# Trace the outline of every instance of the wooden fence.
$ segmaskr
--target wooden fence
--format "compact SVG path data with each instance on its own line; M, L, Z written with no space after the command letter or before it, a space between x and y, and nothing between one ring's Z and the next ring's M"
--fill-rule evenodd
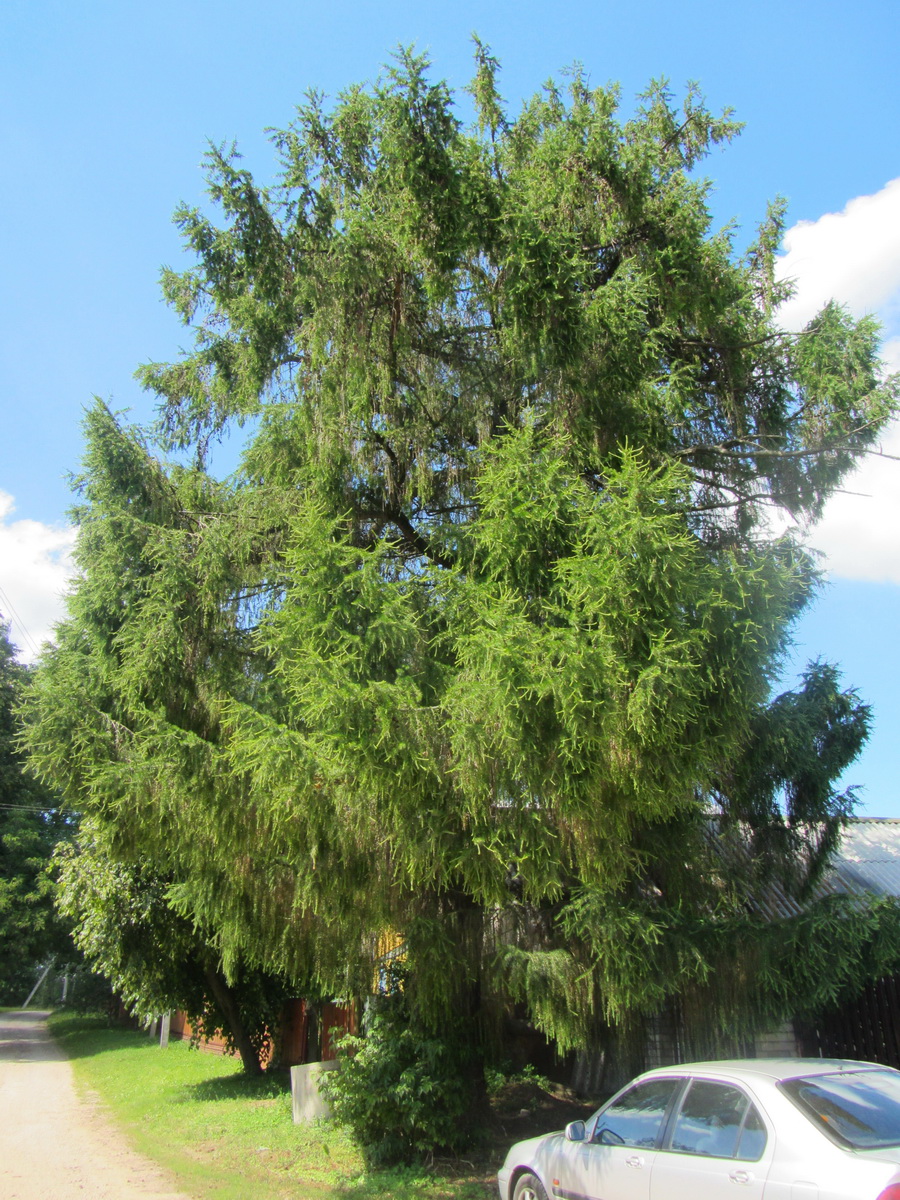
M804 1056L853 1059L876 1062L900 1069L900 976L888 976L868 985L857 999L822 1014L814 1022L798 1022L797 1029Z

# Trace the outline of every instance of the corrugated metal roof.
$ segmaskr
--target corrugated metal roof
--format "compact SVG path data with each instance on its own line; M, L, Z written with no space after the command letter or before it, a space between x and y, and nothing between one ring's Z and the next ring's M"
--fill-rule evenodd
M829 867L813 889L811 898L818 899L837 894L861 895L867 893L900 897L900 819L857 818L850 821L843 831L839 847ZM777 878L772 878L750 900L750 907L770 921L799 916L806 906L784 890ZM712 820L709 827L710 838L716 851L724 861L734 864L748 852L741 840L720 836L718 823Z
M797 917L805 910L807 901L801 902L787 891L774 874L748 900L749 907L767 920L774 921ZM713 849L723 862L738 870L749 865L749 851L747 841L733 831L723 833L718 820L713 816L708 824L708 836ZM830 869L817 883L813 891L813 898L820 899L828 895L854 893L866 888L850 884Z
M830 873L838 885L851 892L867 891L883 895L900 896L900 818L857 818L850 821L843 831L840 846L834 858Z

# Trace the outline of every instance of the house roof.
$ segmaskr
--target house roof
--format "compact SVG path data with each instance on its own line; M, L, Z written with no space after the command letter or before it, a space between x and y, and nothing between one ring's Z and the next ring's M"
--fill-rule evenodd
M852 893L865 891L881 895L900 896L900 818L855 818L850 821L843 831L840 844L829 873L839 889Z
M814 886L812 894L816 900L831 895L853 895L874 894L900 897L900 819L852 818L843 829L839 845L826 871ZM777 878L773 878L751 899L751 907L771 921L799 916L807 905L787 892ZM716 839L716 850L726 861L747 852L739 842Z

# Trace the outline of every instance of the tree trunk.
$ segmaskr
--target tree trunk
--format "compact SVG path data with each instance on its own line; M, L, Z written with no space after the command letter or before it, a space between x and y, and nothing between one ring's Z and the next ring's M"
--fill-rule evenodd
M258 1052L253 1045L241 1020L238 1005L233 991L226 982L224 975L207 961L203 963L204 976L217 1003L225 1019L229 1031L240 1056L244 1070L248 1075L257 1076L262 1074L263 1070Z
M484 1069L484 1047L487 1033L482 995L484 930L484 909L462 890L443 896L448 926L459 940L460 956L456 969L460 973L456 991L456 1020L447 1020L436 1033L456 1041L460 1060L461 1073L469 1092L469 1123L474 1131L488 1119L489 1105Z

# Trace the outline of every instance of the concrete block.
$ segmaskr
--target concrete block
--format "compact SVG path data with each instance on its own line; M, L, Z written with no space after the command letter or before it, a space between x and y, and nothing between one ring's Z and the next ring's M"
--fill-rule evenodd
M331 1118L332 1112L320 1093L320 1082L323 1074L336 1068L337 1064L336 1060L332 1060L298 1065L290 1067L293 1122L298 1124L308 1122L317 1118Z

